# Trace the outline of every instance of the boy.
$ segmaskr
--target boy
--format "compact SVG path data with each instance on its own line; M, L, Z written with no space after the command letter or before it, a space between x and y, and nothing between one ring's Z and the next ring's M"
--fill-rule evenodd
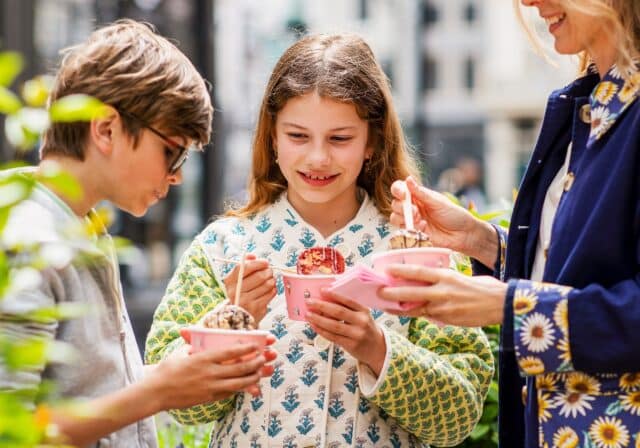
M255 350L251 345L235 345L224 349L193 354L178 349L171 357L142 373L142 364L124 304L117 267L112 248L96 245L98 238L111 242L103 228L90 239L67 239L68 230L97 220L93 208L100 200L108 200L119 208L136 216L142 216L149 207L166 196L170 187L182 183L181 167L191 147L198 147L208 142L211 130L212 107L205 83L188 59L173 45L146 25L125 19L94 32L85 43L67 49L58 72L50 100L54 101L69 94L88 94L106 103L107 113L88 122L54 123L46 133L41 150L42 165L22 174L43 169L43 163L55 162L79 181L83 194L80 200L66 196L50 185L37 184L32 196L14 210L7 224L4 238L18 238L22 235L43 246L54 245L72 247L82 259L44 270L40 286L9 295L0 304L0 334L19 339L33 336L70 343L76 350L76 360L70 364L54 364L27 371L13 372L0 365L0 392L34 390L44 379L53 379L62 398L80 399L85 404L81 413L58 408L52 409L52 419L68 444L119 447L156 447L157 443L153 422L148 417L164 409L183 407L224 398L234 392L248 388L256 394L259 377L271 373L271 366L264 364L275 354L269 351L241 364L233 361ZM26 322L15 318L20 313L61 303L78 303L90 310L80 318L66 321Z

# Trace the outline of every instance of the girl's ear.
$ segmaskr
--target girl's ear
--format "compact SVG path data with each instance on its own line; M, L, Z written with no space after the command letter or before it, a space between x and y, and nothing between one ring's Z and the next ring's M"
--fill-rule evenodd
M118 114L114 108L108 107L108 112L99 118L92 119L90 122L89 135L91 142L101 153L106 154L110 153L113 148L114 127L117 121Z
M372 158L374 153L374 149L373 148L368 146L365 150L365 160L371 161Z

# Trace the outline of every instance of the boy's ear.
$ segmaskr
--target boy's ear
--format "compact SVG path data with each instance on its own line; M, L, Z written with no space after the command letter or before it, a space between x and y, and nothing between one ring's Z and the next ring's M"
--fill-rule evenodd
M89 135L91 142L101 153L106 154L110 153L113 148L114 127L118 120L119 115L114 108L107 106L108 112L99 118L92 119L90 122Z

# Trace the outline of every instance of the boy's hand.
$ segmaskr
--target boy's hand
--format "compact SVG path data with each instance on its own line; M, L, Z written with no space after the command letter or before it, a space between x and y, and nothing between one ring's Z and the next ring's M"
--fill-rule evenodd
M251 344L235 344L228 347L191 353L191 345L186 345L177 350L156 366L144 380L150 389L149 396L157 399L159 403L159 410L182 408L225 399L238 392L245 390L255 396L260 394L258 383L261 377L271 376L274 367L266 363L276 358L276 353L269 349L248 360L240 359L258 351L258 346ZM267 343L272 344L276 338L270 337Z
M369 309L343 296L322 290L322 295L332 302L312 299L307 301L307 319L314 331L328 340L337 344L361 362L367 364L376 375L380 374L386 354L386 346L384 334L371 315Z
M258 324L266 314L268 303L276 296L276 282L272 271L267 260L263 259L257 259L252 253L245 256L244 265L244 274L242 282L239 303L238 305L244 308L252 315ZM234 300L238 281L239 270L240 266L236 265L223 281L225 285L230 302Z

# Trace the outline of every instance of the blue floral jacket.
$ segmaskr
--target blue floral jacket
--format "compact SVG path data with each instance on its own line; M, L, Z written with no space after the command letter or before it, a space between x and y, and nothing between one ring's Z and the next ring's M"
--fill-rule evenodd
M640 102L636 101L640 75L634 72L625 81L615 67L603 79L591 74L552 94L549 99L540 134L516 201L508 234L501 231L501 251L494 273L509 281L502 334L500 360L500 446L504 448L562 447L599 448L640 447L640 266ZM562 197L554 221L542 283L525 280L531 276L544 197L551 182L563 163L571 141L572 151Z

